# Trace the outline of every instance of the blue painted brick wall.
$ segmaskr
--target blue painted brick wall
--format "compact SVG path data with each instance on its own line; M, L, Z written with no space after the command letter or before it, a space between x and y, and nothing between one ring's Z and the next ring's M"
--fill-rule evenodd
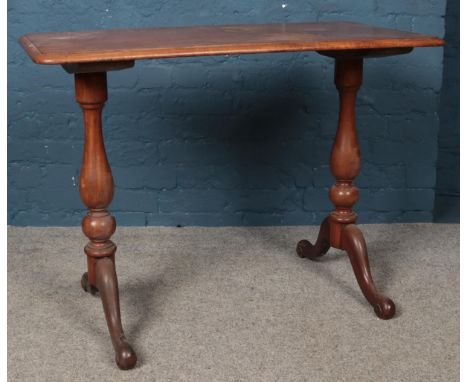
M328 160L337 121L337 94L333 84L333 61L311 52L298 53L174 59L137 62L134 69L109 73L110 96L104 112L105 138L117 188L111 208L121 225L246 225L317 224L329 210L328 189L333 180L329 173ZM8 223L16 225L79 225L83 211L77 188L83 141L82 116L73 94L73 78L59 67L34 65L18 45L17 37L29 32L208 24L350 20L440 36L444 35L445 1L428 0L422 1L332 0L297 1L245 0L217 2L202 0L156 1L152 0L114 1L15 0L8 3ZM432 219L437 153L438 111L443 61L443 48L415 49L412 54L366 61L364 84L358 98L358 120L363 159L362 171L356 182L361 189L361 200L356 206L362 222L428 221Z
M436 199L435 208L435 220L440 221L446 221L455 222L459 221L460 205L459 195L460 191L460 69L460 0L448 0L446 16L446 45L444 51L444 61L443 82L441 91L440 114L439 145L437 165Z

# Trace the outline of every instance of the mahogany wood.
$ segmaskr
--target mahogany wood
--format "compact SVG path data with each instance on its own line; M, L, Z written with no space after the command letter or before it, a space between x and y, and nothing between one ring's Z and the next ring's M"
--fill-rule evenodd
M296 245L299 256L313 259L325 254L331 246L347 251L358 283L364 295L380 318L392 318L396 308L391 300L377 291L371 276L365 240L355 223L358 216L351 210L358 198L358 190L352 183L360 169L360 155L355 123L355 105L357 92L362 82L363 58L409 53L415 47L443 45L443 40L436 37L347 22L322 22L315 23L203 26L168 28L131 29L29 34L20 37L20 43L36 64L60 64L69 73L74 73L76 99L83 109L85 130L84 152L80 178L80 195L89 212L82 220L82 228L89 241L85 248L88 272L84 274L81 281L83 288L93 294L100 294L118 366L125 370L136 365L136 355L126 340L122 328L115 258L116 246L110 239L116 228L115 218L106 210L113 197L113 180L104 145L100 115L107 98L106 71L125 69L133 66L135 60L173 57L278 52L316 51L320 54L335 58L335 81L340 100L339 122L331 157L331 170L337 181L330 189L330 199L336 207L322 223L315 245L304 239Z
M297 254L302 258L306 258L313 259L320 257L326 254L330 247L330 228L329 219L328 217L323 220L321 224L319 233L315 244L313 245L307 240L302 240L298 242L296 249Z
M340 239L342 225L356 222L357 214L352 211L352 207L358 199L359 191L352 183L353 179L358 175L360 167L360 152L355 123L355 105L358 90L362 83L363 59L345 60L337 59L335 65L335 83L339 92L340 102L339 121L331 156L330 163L331 172L336 177L336 183L330 188L329 195L332 202L335 206L335 210L330 215L330 240L333 247L341 248Z
M62 66L66 72L71 74L80 73L85 73L104 72L120 70L134 67L134 61L111 61L109 62L99 62L81 63L77 63L63 64Z
M113 178L106 154L104 145L101 121L101 115L104 104L107 99L107 85L106 72L75 74L75 91L76 99L83 111L84 117L85 135L83 159L80 175L80 197L89 210L82 222L82 228L84 233L90 240L84 249L87 258L88 272L82 277L82 285L84 289L94 294L98 289L101 297L108 326L116 354L117 365L122 369L132 368L136 363L136 356L130 345L126 341L124 336L121 322L117 278L115 270L114 257L116 246L110 239L116 228L116 222L113 216L106 209L113 197Z
M329 196L335 208L323 222L315 246L306 240L301 240L298 244L296 250L300 257L315 258L324 254L330 246L345 250L349 257L356 277L361 290L379 318L386 319L393 317L395 310L395 306L392 300L382 294L378 293L371 276L365 240L361 232L355 224L358 215L351 209L359 197L359 189L352 184L354 178L358 175L360 167L360 153L355 120L355 106L357 93L362 82L363 64L363 58L348 59L336 58L335 63L335 83L339 92L340 106L338 127L333 146L330 163L331 171L337 181L330 189Z
M115 359L119 368L125 370L133 368L136 364L137 358L135 353L125 337L121 322L118 284L114 261L109 256L96 260L97 289L98 289L101 297L109 332L111 337L115 353Z
M82 276L81 281L81 285L84 291L88 292L93 295L97 295L98 291L97 287L95 285L91 285L89 281L88 272L85 272ZM95 261L90 257L88 257L87 260L91 260ZM88 262L88 268L90 268L91 267ZM95 269L94 264L93 264L92 268ZM94 275L94 279L96 279L95 273Z
M19 41L35 63L43 64L63 64L89 62L116 61L192 56L298 51L336 51L361 49L404 48L411 48L419 46L437 46L443 44L443 40L431 36L347 22L320 22L318 23L295 23L240 25L225 25L134 29L100 30L53 33L35 33L22 36Z
M372 305L377 316L382 319L389 319L393 317L395 313L395 305L391 299L379 293L374 284L370 270L366 244L363 234L355 224L348 224L343 227L342 238L342 248L347 252L358 283L367 301Z
M403 48L384 48L364 49L342 50L321 50L316 52L319 54L330 57L342 59L353 59L374 58L391 56L396 55L400 55L409 53L414 49L411 47L405 47Z

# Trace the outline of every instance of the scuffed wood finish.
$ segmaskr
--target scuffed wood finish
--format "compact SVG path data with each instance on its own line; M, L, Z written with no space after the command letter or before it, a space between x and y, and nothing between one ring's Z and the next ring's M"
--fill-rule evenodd
M75 74L75 91L76 99L83 111L85 132L83 160L80 175L80 197L89 210L82 222L82 229L84 233L90 240L84 249L87 258L88 272L82 276L82 287L94 295L98 290L101 297L109 331L115 351L116 364L122 369L129 369L134 367L137 359L133 350L124 337L121 320L117 278L115 268L115 258L116 246L110 239L116 228L115 218L107 210L107 206L111 203L113 196L113 178L106 154L103 138L101 116L103 107L107 99L107 81L106 72Z
M338 126L332 151L330 163L331 171L337 181L330 189L329 196L335 208L323 222L315 245L306 240L301 240L296 247L296 251L299 256L314 259L325 254L330 246L336 248L345 250L349 256L356 278L361 289L368 302L372 305L377 316L383 319L391 319L395 313L395 305L392 300L378 292L375 286L371 275L366 245L363 235L356 225L357 215L352 209L359 197L359 190L353 183L354 178L358 175L360 167L360 153L355 120L355 109L357 93L362 83L363 69L363 58L346 59L338 58L335 61L335 84L339 92L340 105Z
M128 61L146 59L193 56L277 52L362 50L389 49L389 55L392 49L443 45L443 40L431 36L347 22L322 22L318 23L298 23L173 27L138 29L100 30L54 33L39 33L23 35L19 40L34 62L41 64L63 64L108 61Z

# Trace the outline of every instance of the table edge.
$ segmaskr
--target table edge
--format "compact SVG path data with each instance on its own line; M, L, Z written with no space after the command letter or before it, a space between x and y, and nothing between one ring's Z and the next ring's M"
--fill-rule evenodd
M268 53L298 52L330 50L330 41L325 42L317 41L309 43L297 43L293 41L285 41L264 43L260 46L256 44L240 44L230 47L222 45L193 46L185 48L159 48L142 49L138 52L133 52L126 55L112 50L107 51L103 50L96 53L71 53L67 55L63 53L55 54L45 54L31 41L30 37L38 33L30 33L21 36L18 40L34 63L44 65L58 65L80 63L123 61L129 61L149 59L162 59L184 57L255 54ZM340 47L332 50L341 51L368 49L433 47L443 46L446 41L434 36L414 33L415 38L395 39L384 38L365 41L355 41L349 42L343 41L337 44Z

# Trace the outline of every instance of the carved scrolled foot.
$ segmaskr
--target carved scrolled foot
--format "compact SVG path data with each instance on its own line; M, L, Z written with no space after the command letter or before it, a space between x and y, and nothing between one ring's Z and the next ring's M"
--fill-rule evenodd
M137 360L136 354L130 344L123 337L120 343L117 348L115 352L116 352L115 359L116 363L121 370L128 370L134 368L136 364Z
M380 318L383 319L390 319L394 316L396 308L394 302L389 298L383 295L380 295L379 301L373 306L375 314Z
M121 321L118 285L114 262L108 256L97 260L96 271L97 286L100 292L101 297L109 332L115 352L115 359L119 368L125 370L133 368L136 365L137 359L135 352L125 338Z
M81 285L83 289L85 292L89 292L90 294L95 295L98 293L98 289L94 286L89 283L88 276L88 272L85 272L82 276L81 281Z
M316 242L313 246L308 240L302 240L297 243L296 251L299 257L313 259L322 256L327 253L330 247L330 230L329 226L328 217L322 221L320 228L319 234L317 238Z
M389 319L393 317L395 313L395 304L390 298L378 292L374 284L370 270L366 244L362 233L357 226L353 224L349 224L343 228L342 235L342 247L347 252L357 280L361 290L368 302L372 305L377 316L382 319Z

